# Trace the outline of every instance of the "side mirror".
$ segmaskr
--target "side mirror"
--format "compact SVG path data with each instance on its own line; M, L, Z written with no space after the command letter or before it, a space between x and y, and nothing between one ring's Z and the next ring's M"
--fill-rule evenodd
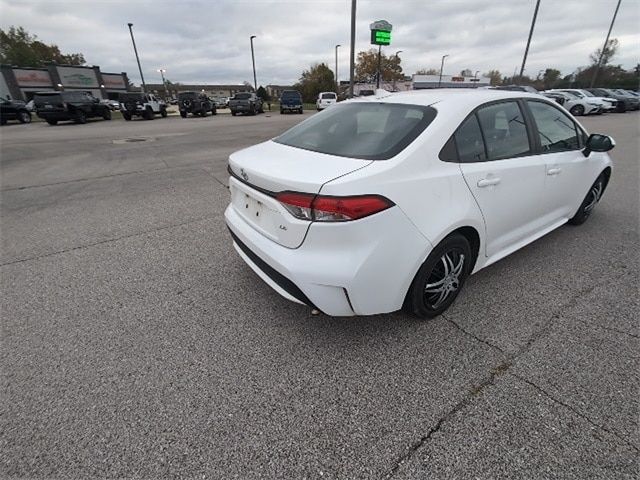
M615 147L615 142L612 137L606 135L598 134L591 134L587 140L586 145L583 151L584 156L588 157L592 151L595 152L607 152L611 150Z

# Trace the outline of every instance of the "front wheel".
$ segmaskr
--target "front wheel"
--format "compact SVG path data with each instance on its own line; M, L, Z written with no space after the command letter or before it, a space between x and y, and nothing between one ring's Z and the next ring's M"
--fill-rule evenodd
M75 121L76 123L81 124L86 124L87 122L87 117L84 111L78 111L76 114Z
M231 111L232 116L236 116L236 111L231 110L233 111Z
M132 118L131 114L127 112L123 112L122 115L125 121L130 121Z
M426 318L432 318L441 314L454 302L471 270L472 258L471 248L467 239L459 234L453 234L443 240L429 255L417 273L410 287L405 303L405 309L419 317Z
M166 108L162 108L160 112L162 118L166 118L168 114L167 115L167 111Z
M568 220L568 223L572 225L581 225L588 219L596 205L600 200L604 191L605 185L605 180L604 175L601 174L596 180L590 189L580 206L576 214L572 218Z
M575 116L580 116L584 115L585 111L584 106L580 105L576 105L570 109L570 113Z
M185 111L180 111L180 116L183 118L187 118L188 113Z
M144 112L143 117L145 120L153 120L155 115L154 114L153 110L151 108L147 108Z
M102 118L105 120L110 120L112 119L112 115L110 110L109 109L105 109L105 110L103 113Z
M58 121L59 120L46 120L48 124L53 126L56 125L57 125Z
M211 111L212 115L217 115L217 110L214 106Z
M25 124L27 123L31 123L31 115L29 112L25 111L21 111L18 115L18 119L20 123Z

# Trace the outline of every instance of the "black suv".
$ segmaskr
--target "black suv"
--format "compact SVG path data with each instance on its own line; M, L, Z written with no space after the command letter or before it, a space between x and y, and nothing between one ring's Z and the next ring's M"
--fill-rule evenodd
M213 115L217 115L217 111L215 103L207 96L205 94L192 91L187 91L178 93L178 102L180 114L185 119L189 113L196 115L206 116L207 112L211 111Z
M21 101L13 101L6 99L2 99L0 102L0 125L5 125L8 120L17 120L21 123L31 123L31 115L27 108L25 103Z
M102 103L89 92L76 91L78 92L64 91L66 92L39 92L34 95L34 104L37 116L43 119L51 125L56 125L59 121L72 120L80 124L86 124L88 118L96 117L100 117L106 120L111 120L111 112L108 106Z

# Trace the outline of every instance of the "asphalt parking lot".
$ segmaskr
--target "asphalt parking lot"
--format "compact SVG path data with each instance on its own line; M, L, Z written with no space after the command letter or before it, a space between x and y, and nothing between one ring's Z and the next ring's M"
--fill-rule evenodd
M482 478L637 478L639 450L639 195L639 112L580 119L590 131L611 134L616 140L613 176L602 201L586 225L564 227L471 277L458 300L444 316L422 322L401 313L355 318L312 317L308 308L281 299L246 266L233 249L222 217L228 201L226 161L230 152L272 137L311 114L242 117L172 118L149 121L95 121L85 125L9 125L0 129L2 326L0 428L0 464L3 477L48 478Z

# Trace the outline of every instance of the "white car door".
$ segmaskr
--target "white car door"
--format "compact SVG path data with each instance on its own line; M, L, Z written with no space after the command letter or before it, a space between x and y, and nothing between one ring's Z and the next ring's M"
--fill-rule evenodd
M582 149L587 137L583 131L565 112L548 102L537 100L527 100L527 104L535 125L535 134L538 138L539 147L545 160L545 198L546 208L553 221L570 218L576 213L577 205L583 198L595 177L598 166L597 161L594 156L586 157L582 154Z
M521 108L517 100L508 100L489 104L480 108L463 123L455 135L461 170L467 184L482 211L486 228L486 257L500 257L519 247L530 236L543 227L544 203L545 160L541 156L534 154Z

